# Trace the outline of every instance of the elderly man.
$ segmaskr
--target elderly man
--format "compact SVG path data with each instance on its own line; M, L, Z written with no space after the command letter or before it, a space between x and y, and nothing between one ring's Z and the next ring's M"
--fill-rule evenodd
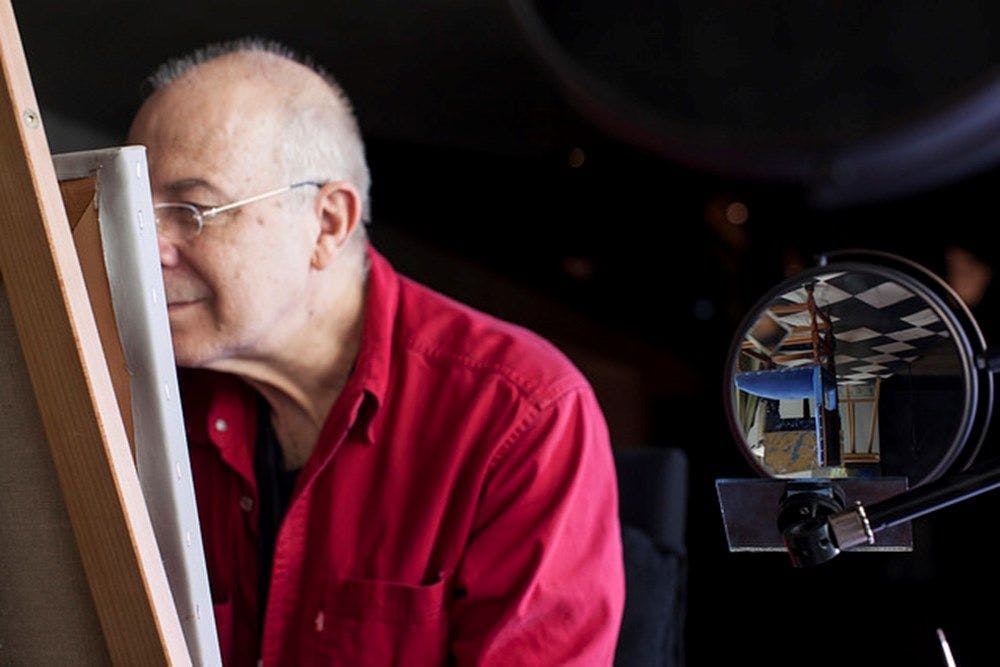
M129 141L147 146L171 332L179 366L196 492L222 653L227 664L476 665L594 665L611 663L623 605L623 583L614 473L605 424L591 390L579 372L550 345L523 329L490 318L399 276L366 240L368 173L359 131L348 101L334 81L272 45L245 41L208 49L164 66L152 79L154 90L133 121ZM435 195L429 192L423 209L432 216Z

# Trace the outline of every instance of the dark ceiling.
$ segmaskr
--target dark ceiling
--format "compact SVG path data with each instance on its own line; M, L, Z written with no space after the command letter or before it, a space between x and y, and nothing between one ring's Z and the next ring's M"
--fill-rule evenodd
M117 0L83 3L14 1L41 107L118 135L140 101L142 79L161 61L210 42L254 34L277 39L313 56L339 78L355 102L367 138L537 158L563 152L593 136L583 117L608 134L690 167L741 179L797 183L811 190L817 202L833 205L909 194L980 171L1000 159L1000 94L996 66L1000 59L1000 5L985 0L879 3L809 3L778 1L750 4L680 0L669 2L582 0L468 0L279 3L274 1L145 3Z
M354 101L366 135L371 138L512 154L538 155L567 143L567 106L529 51L504 3L490 0L414 2L392 0L358 3L249 1L245 2L177 2L151 3L105 0L95 3L13 2L41 107L120 134L142 98L141 81L162 61L208 43L250 35L276 39L314 57L340 80Z

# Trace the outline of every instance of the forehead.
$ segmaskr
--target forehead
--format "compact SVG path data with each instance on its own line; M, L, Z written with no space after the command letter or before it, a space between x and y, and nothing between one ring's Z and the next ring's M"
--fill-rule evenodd
M154 187L174 182L203 180L225 188L239 189L269 175L277 157L276 135L278 120L274 106L267 103L270 97L267 86L258 81L215 77L204 77L193 80L182 80L168 86L151 97L137 115L129 135L129 141L147 146L150 172Z

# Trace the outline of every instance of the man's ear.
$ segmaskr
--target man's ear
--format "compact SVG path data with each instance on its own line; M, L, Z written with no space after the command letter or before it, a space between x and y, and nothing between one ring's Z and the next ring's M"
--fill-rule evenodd
M341 181L333 181L322 186L315 200L315 212L320 223L319 233L316 240L311 261L312 267L321 271L340 255L360 222L361 212L360 194L352 184Z

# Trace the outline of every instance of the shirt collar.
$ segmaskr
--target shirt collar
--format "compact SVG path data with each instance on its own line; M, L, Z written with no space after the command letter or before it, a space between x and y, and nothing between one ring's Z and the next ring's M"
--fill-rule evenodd
M399 294L399 278L390 263L370 245L368 251L369 269L360 347L353 374L363 388L379 406L383 403L388 383L392 344Z
M360 423L365 441L369 444L375 443L374 425L376 412L384 402L388 384L392 345L399 295L399 278L390 263L369 245L367 251L368 266L361 338L358 353L351 375L327 416L318 439L317 448L329 442L339 442L346 433Z
M375 442L374 425L376 412L383 403L387 389L399 294L399 277L389 262L370 245L367 250L368 268L361 341L358 354L350 378L331 410L320 436L320 441L325 442L342 429L351 429L360 419L365 440L369 445ZM345 424L342 415L342 409L347 409Z

